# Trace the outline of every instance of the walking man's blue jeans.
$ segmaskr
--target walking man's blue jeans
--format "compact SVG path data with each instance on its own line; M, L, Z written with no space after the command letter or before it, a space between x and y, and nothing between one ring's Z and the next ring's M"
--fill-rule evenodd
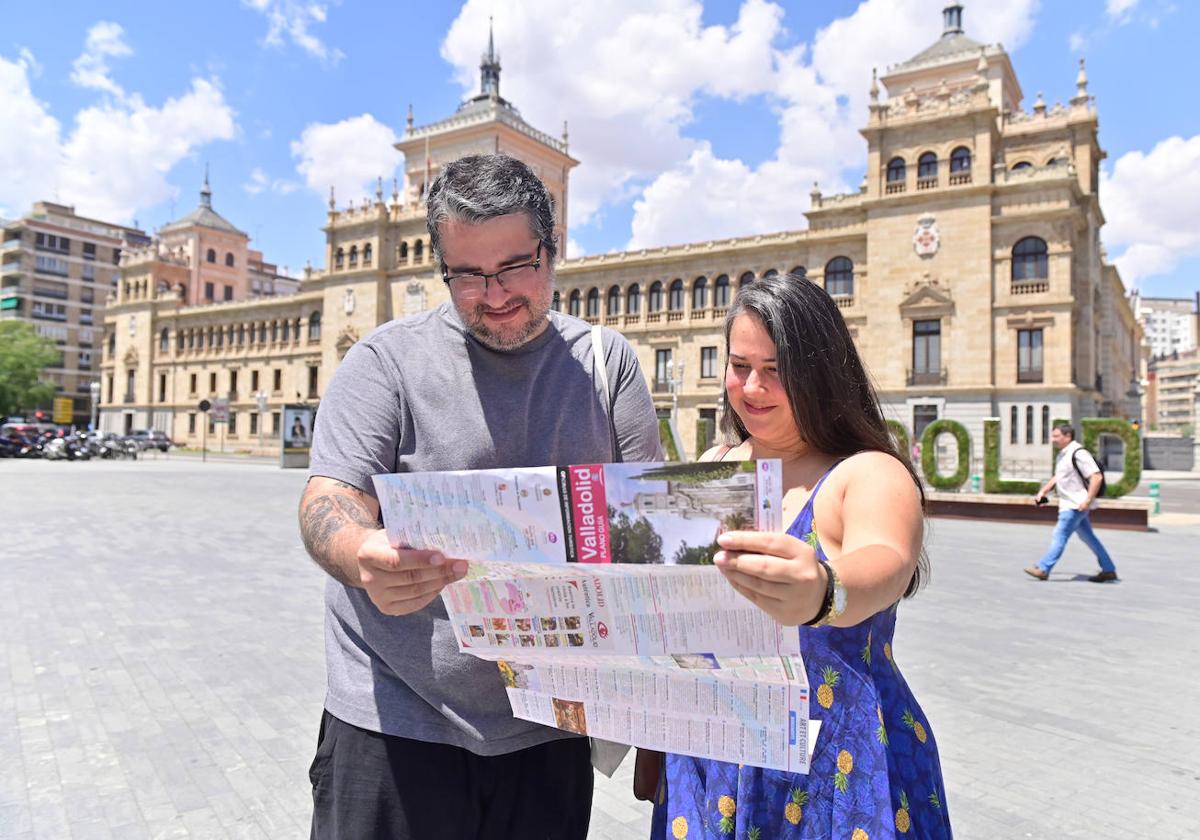
M1115 566L1106 550L1092 530L1089 519L1089 513L1076 510L1060 510L1056 527L1054 531L1050 548L1038 565L1042 571L1049 573L1060 558L1071 535L1077 533L1082 541L1091 549L1096 556L1102 571L1115 571Z

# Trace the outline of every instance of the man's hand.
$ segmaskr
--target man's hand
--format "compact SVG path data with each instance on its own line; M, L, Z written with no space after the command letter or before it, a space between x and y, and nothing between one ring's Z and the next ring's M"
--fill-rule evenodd
M1086 500L1078 505L1076 509L1079 512L1087 512L1090 508L1091 500Z
M356 556L361 584L375 606L384 614L394 616L406 615L421 610L434 600L446 585L465 577L469 564L462 560L448 560L436 551L396 548L389 544L385 530L376 530L369 534L357 550Z
M1045 497L1043 493L1039 492L1033 496L1033 500L1036 506L1042 504Z
M715 555L714 562L737 591L783 625L794 626L814 619L824 600L826 585L814 550L801 540L786 534L744 531L729 531L719 536L718 541L724 550Z

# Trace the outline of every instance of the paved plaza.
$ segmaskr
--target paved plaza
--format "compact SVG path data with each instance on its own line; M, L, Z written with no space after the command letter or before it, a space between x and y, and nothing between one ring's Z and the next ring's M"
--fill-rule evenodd
M176 457L135 462L0 462L0 838L306 838L311 802L307 777L323 695L322 574L306 558L296 530L295 509L304 475L256 463L209 462ZM928 547L934 570L929 588L902 607L894 654L931 720L941 749L951 818L958 838L1175 838L1200 836L1200 643L1196 615L1200 578L1200 524L1165 524L1153 533L1098 531L1119 565L1121 583L1097 586L1082 579L1095 570L1091 555L1074 540L1049 583L1038 583L1020 572L1046 549L1050 527L934 520ZM650 811L630 795L629 764L612 781L598 779L592 838L644 838Z

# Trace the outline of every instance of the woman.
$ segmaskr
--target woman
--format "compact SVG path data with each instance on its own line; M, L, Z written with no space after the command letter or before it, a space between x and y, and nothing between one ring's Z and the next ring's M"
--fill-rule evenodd
M922 553L923 495L916 474L895 448L850 335L836 305L820 287L795 275L764 278L740 290L726 320L726 412L721 429L736 445L713 448L702 459L780 458L783 462L784 521L792 523L785 534L727 532L714 561L736 590L783 624L798 627L810 688L810 716L821 723L808 776L668 754L653 823L654 838L837 838L841 840L947 837L951 836L937 751L929 724L900 673L891 646L899 599L914 594L926 569Z

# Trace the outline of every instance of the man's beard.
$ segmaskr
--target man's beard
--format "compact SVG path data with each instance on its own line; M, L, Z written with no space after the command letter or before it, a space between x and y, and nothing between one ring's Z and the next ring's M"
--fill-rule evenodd
M528 317L521 326L510 329L502 327L498 330L488 326L484 319L484 315L490 308L485 304L480 303L468 310L463 307L458 307L459 314L469 331L482 343L489 348L502 351L513 350L525 344L538 334L545 326L554 291L554 283L549 281L538 295L510 298L505 307L524 306L528 311Z

